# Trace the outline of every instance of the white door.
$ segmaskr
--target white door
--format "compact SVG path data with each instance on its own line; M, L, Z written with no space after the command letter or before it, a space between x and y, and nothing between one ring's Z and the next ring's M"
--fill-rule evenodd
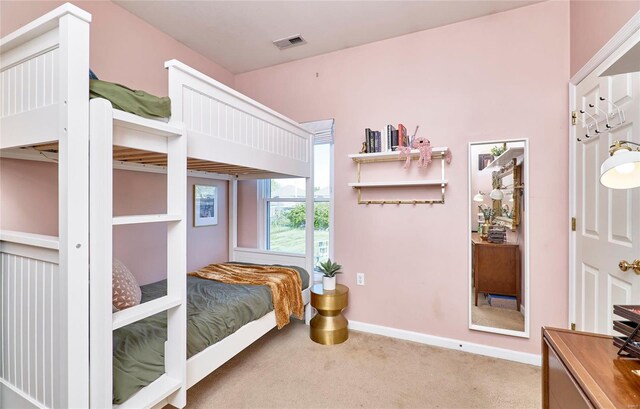
M576 135L581 141L576 141L575 158L576 217L577 221L576 236L575 283L575 322L577 330L612 334L612 319L620 319L612 314L613 304L640 304L640 277L631 270L622 273L617 264L622 260L632 261L640 258L640 188L625 190L614 190L602 186L599 181L601 164L608 156L609 146L616 140L629 140L640 144L640 73L626 74L600 78L596 75L603 71L599 67L576 87L576 110L585 110L584 114L578 113L578 122L576 126ZM615 126L619 123L616 108L612 103L623 109L626 120L621 126ZM615 113L610 122L611 130L606 128L605 115ZM601 133L596 133L595 121Z

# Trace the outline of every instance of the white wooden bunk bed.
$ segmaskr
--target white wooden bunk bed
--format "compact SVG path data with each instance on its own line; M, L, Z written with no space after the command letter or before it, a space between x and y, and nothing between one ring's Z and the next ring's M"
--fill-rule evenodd
M112 109L110 102L102 99L89 100L89 14L67 3L0 40L0 153L2 157L35 160L55 159L58 164L59 196L59 237L0 230L0 407L58 408L77 407L103 408L112 406L112 331L160 312L167 311L167 341L165 345L165 374L130 398L119 407L185 406L186 390L271 329L276 325L274 311L240 328L237 332L186 360L186 175L206 175L229 181L229 261L296 265L313 273L313 192L312 169L313 135L293 121L175 60L166 63L173 114L168 124ZM301 176L307 180L306 256L237 247L237 180ZM116 313L111 312L112 226L141 223L165 223L167 227L167 295ZM167 173L167 214L112 217L112 173L114 167ZM306 319L310 318L309 288L302 291Z

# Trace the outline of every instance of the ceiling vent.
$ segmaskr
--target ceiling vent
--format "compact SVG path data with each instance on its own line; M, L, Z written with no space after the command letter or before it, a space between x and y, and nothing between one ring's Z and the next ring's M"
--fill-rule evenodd
M289 48L306 44L306 40L304 40L300 34L299 34L288 37L274 41L273 40L273 44L281 50L287 49Z

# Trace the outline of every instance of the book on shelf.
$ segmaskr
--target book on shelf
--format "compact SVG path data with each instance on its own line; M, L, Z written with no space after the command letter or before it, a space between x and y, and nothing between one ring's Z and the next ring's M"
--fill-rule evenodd
M370 128L366 128L365 131L365 153L367 153L371 152L371 147L370 143L371 143L370 137L371 133L371 129Z
M385 128L382 129L384 130L380 132L381 136L380 147L380 152L384 152L387 151L388 144Z
M387 133L386 136L387 144L386 151L392 151L396 149L397 145L397 132L396 128L392 125L387 125L386 129ZM394 134L395 136L395 141L394 138Z
M409 146L410 143L406 128L403 124L399 124L397 129L392 125L386 125L386 131L384 135L381 131L376 131L369 128L365 128L364 153L370 153L394 151L400 146Z
M372 153L375 152L375 131L371 130L370 129L369 136L369 148L368 153Z
M398 146L409 146L407 131L406 127L402 124L398 124Z

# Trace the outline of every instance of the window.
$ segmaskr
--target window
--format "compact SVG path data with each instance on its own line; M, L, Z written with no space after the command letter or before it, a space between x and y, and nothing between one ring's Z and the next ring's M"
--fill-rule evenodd
M305 179L291 178L287 179L273 179L262 181L262 194L265 230L263 234L266 249L292 253L305 253L305 227L306 207L305 200L306 184ZM331 242L331 206L332 182L333 120L330 120L330 131L327 137L316 131L314 153L314 265L329 258Z

